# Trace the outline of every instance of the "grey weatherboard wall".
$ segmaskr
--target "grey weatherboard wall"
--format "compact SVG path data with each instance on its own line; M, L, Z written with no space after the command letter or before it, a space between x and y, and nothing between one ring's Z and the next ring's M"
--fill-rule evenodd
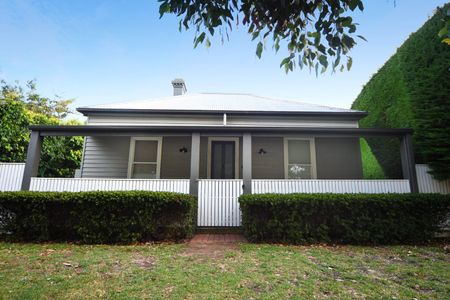
M82 166L82 177L91 178L127 178L130 137L86 137L86 141ZM317 179L362 179L362 169L359 138L315 138L316 150ZM283 137L266 137L252 136L252 175L254 179L284 179L284 166ZM188 179L190 174L190 158L191 136L164 136L162 144L161 179ZM202 136L200 142L200 168L199 172L200 178L207 178L207 155L208 137ZM242 136L239 140L240 154L239 152L240 162L239 178L242 178ZM257 153L262 147L267 153L263 155ZM178 150L184 147L188 148L187 154Z
M129 154L130 142L130 137L86 137L81 176L87 178L127 178ZM188 136L165 136L162 142L161 173L161 178L172 179L188 179L190 174L190 156L191 138ZM178 151L184 147L187 149L187 153Z
M93 137L87 136L85 140L83 159L81 169L81 176L88 178L127 178L128 163L130 143L130 137Z
M162 143L161 168L161 178L166 179L190 179L190 170L191 148L191 137L187 136L164 136ZM187 148L188 152L180 152L180 148Z
M315 138L316 152L317 178L320 179L363 179L360 145L358 138Z
M284 179L284 150L283 137L252 137L252 175L254 179ZM258 153L260 149L264 149L267 153L263 155Z

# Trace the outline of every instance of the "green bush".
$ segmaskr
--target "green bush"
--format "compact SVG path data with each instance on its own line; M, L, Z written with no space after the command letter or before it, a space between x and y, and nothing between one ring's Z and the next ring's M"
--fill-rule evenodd
M433 239L435 233L439 230L439 225L450 215L450 195L430 194L255 194L253 195L242 195L239 200L242 213L242 225L244 234L249 241L261 242L303 244L316 243L367 244L425 243Z
M445 4L443 8L438 8L434 16L429 19L419 30L411 35L388 61L378 70L364 87L352 105L353 109L369 111L369 115L360 121L360 127L398 128L409 127L414 129L413 140L417 163L428 163L432 170L432 175L439 180L450 178L450 103L449 99L450 91L450 74L449 70L450 54L449 46L442 42L442 38L438 36L438 32L445 24L445 17L450 4ZM375 156L389 178L401 178L401 166L399 156L399 140L392 139L368 138L367 140Z
M62 192L6 192L0 193L0 238L4 240L21 241L78 241L84 243L126 243L142 241L163 240L179 240L192 236L195 228L196 217L196 201L195 197L183 194L164 192L125 191L127 192L82 192L76 193Z

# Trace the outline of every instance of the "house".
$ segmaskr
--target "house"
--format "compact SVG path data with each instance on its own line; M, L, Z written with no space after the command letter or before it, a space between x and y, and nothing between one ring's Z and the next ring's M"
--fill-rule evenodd
M243 139L246 131L258 130L251 135L251 171L253 179L362 179L362 168L359 141L358 137L336 137L293 133L291 129L302 128L358 128L358 120L368 114L364 112L316 105L287 100L275 99L248 94L226 93L206 93L192 94L186 93L185 81L179 79L172 82L175 96L158 99L108 104L78 108L88 119L87 124L98 126L146 126L159 128L161 132L126 136L98 136L86 137L80 175L83 178L99 178L190 179L190 168L191 138L194 128L200 132L199 179L236 179L243 178ZM171 128L171 132L163 132L166 126ZM173 132L173 127L180 128L180 132Z
M31 135L22 185L22 190L29 190L32 179L36 179L42 140L45 136L85 136L83 156L78 181L73 179L58 190L104 189L105 182L114 183L114 189L157 189L146 185L164 183L187 185L183 189L163 188L158 189L188 192L199 197L199 215L210 216L211 210L222 211L221 204L227 209L231 206L236 216L237 198L241 193L264 192L379 192L418 192L410 129L358 129L358 121L366 116L366 112L237 93L187 93L186 84L182 79L176 79L172 81L173 96L158 99L98 105L78 108L88 119L86 126L50 126L42 125L30 126ZM374 137L400 138L400 150L404 180L367 181L363 179L359 138ZM36 190L52 190L56 181L52 180L45 189L40 187ZM228 198L234 201L230 205L222 201ZM100 183L92 183L96 179L102 179ZM202 209L203 203L209 211Z

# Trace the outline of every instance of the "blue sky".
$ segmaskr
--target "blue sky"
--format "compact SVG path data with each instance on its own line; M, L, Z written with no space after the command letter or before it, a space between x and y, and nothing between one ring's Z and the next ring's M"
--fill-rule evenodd
M286 53L282 47L276 55L269 44L260 61L255 54L256 41L252 42L242 26L230 34L230 41L222 44L217 39L209 49L201 46L193 50L194 31L179 33L177 19L172 16L159 17L157 1L148 0L131 1L119 0L114 1L0 0L0 78L10 82L17 80L23 84L30 79L37 79L39 93L48 96L59 95L65 98L75 98L74 107L103 103L146 99L172 95L170 81L178 76L184 78L189 92L243 92L275 97L299 100L312 103L348 108L359 93L362 87L412 32L416 31L433 13L434 9L448 1L442 0L396 0L396 7L393 0L365 0L365 12L352 15L360 25L357 31L369 41L361 42L352 50L353 64L352 71L332 74L328 72L318 77L306 70L298 70L286 75L278 65Z

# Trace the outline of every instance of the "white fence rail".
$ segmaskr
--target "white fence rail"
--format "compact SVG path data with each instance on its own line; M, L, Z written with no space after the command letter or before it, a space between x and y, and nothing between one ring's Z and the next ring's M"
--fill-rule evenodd
M409 180L252 180L252 193L258 194L265 193L338 193L409 193L410 191Z
M113 179L107 178L103 179L99 178L32 178L31 181L30 190L35 191L68 191L72 192L101 190L106 191L133 190L158 191L166 191L184 193L189 193L189 179Z
M424 164L416 164L416 170L419 189L419 193L435 193L450 194L450 180L439 181L434 179L428 172L430 171L428 165Z
M0 163L0 191L19 191L21 188L21 186L25 164L23 163Z
M198 226L216 227L228 226L226 227L241 226L241 214L238 199L242 192L242 187L243 181L238 179L239 180L199 180L198 207Z

